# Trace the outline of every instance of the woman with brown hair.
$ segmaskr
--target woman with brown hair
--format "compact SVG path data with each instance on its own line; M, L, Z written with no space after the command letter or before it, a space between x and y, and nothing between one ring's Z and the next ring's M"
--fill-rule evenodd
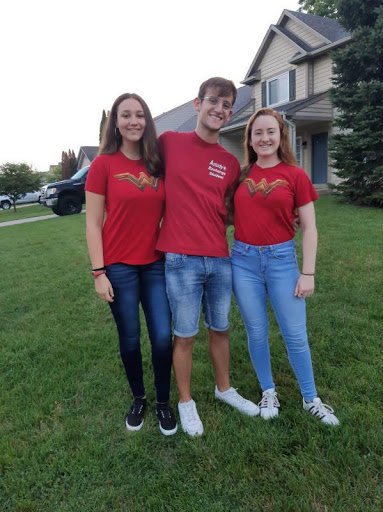
M118 329L120 354L133 395L133 402L126 418L126 428L132 432L142 429L146 404L146 395L144 386L140 340L139 303L141 303L145 315L151 346L157 401L156 412L161 433L172 436L177 430L177 424L169 405L172 347L171 316L166 293L163 254L155 249L165 202L164 186L161 177L161 162L158 151L155 127L149 108L141 97L127 92L115 100L105 126L98 156L91 164L86 185L86 200L87 240L96 292L100 299L109 303Z
M314 294L314 280L317 245L317 234L313 201L319 197L304 170L296 166L296 161L288 139L287 129L280 114L270 108L261 108L249 119L245 134L245 164L240 177L240 184L234 196L234 214L235 238L232 248L233 289L247 331L249 352L263 392L260 406L262 418L268 419L278 415L279 403L272 375L268 337L267 295L272 306L285 342L290 362L298 381L303 399L303 408L326 424L335 425L339 424L332 408L322 402L316 391L309 345L307 337L305 299ZM296 260L293 223L296 209L298 210L302 231L303 265L300 273Z

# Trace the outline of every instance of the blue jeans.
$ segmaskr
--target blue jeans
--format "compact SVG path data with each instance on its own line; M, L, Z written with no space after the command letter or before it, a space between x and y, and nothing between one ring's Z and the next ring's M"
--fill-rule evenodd
M229 315L231 302L232 280L231 262L229 257L208 257L171 253L167 253L165 266L167 291L174 324L174 334L180 337L187 338L198 334L200 307L202 301L205 322L205 326L214 331L226 331L229 327Z
M310 350L307 337L305 300L294 297L295 287L300 274L298 268L295 250L295 244L293 240L279 244L267 246L254 246L234 240L231 253L233 274L233 289L247 332L249 353L263 391L275 387L272 376L268 335L267 294L275 314L281 333L286 344L289 360L298 381L302 395L308 402L317 396L315 386Z
M113 264L106 267L106 274L112 285L114 292L114 302L110 303L110 307L117 325L121 358L125 368L126 375L132 390L134 397L143 397L145 393L143 378L142 359L140 345L140 332L139 303L141 302L145 316L152 350L152 363L154 372L157 402L165 402L169 401L172 351L171 316L166 293L164 267L164 259L145 265L130 265L119 263Z

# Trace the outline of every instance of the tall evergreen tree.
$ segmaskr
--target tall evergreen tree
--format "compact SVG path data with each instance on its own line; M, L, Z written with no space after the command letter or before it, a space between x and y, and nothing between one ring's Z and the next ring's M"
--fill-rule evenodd
M69 150L69 155L68 153L69 159L69 160L70 176L72 176L76 173L77 169L77 159L73 150Z
M103 131L103 129L107 119L107 115L105 110L103 108L101 121L100 123L99 138L99 142L101 142Z
M331 98L337 112L335 124L341 131L332 137L330 149L337 175L343 180L336 187L349 200L356 203L383 207L383 7L382 0L338 0L339 20L345 28L352 32L353 38L344 48L336 50L332 55L334 66L333 88L331 92Z
M337 6L338 0L299 0L299 5L303 6L299 8L299 11L303 11L307 13L319 16L332 18L336 18L338 13Z
M69 156L67 152L63 150L62 155L61 165L62 171L62 178L63 180L68 179L71 177L70 170Z

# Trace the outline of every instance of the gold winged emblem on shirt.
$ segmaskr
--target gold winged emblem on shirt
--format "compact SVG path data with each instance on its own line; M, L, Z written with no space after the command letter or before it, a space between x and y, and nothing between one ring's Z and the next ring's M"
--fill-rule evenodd
M288 184L287 180L278 179L270 183L268 183L266 179L262 178L259 183L255 183L252 178L247 178L242 182L247 188L251 197L253 197L258 191L261 192L264 197L267 197L275 188L280 187L287 186Z
M152 176L148 177L144 172L140 172L139 176L138 178L130 173L126 172L128 173L123 173L115 175L115 178L121 181L129 181L140 190L143 191L147 185L148 186L157 191L159 184L159 178Z

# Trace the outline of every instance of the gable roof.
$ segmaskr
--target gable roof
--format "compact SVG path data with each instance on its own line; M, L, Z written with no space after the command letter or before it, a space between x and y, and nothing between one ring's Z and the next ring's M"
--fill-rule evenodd
M160 135L164 132L170 130L172 131L185 132L193 131L196 127L197 121L197 115L194 106L193 100L188 102L162 114L154 118L155 126L156 124L157 135ZM251 101L251 87L246 85L239 88L237 92L237 98L233 108L234 114L238 112Z
M282 37L291 44L292 48L295 48L295 52L292 56L290 62L295 63L313 56L327 51L343 43L347 40L351 38L351 33L342 27L337 20L289 10L284 10L276 25L271 25L268 30L254 59L242 83L249 84L261 79L258 68L274 36L278 35ZM297 36L283 25L290 19L292 19L315 35L321 43L314 47L309 44Z
M340 40L351 35L345 28L343 28L337 20L331 18L327 18L305 13L293 11L288 10L287 12L291 14L291 15L304 23L313 30L327 39L331 42L335 42Z
M81 146L79 152L78 160L80 157L80 153L83 152L86 157L91 161L97 156L97 151L98 153L99 147L97 146Z

